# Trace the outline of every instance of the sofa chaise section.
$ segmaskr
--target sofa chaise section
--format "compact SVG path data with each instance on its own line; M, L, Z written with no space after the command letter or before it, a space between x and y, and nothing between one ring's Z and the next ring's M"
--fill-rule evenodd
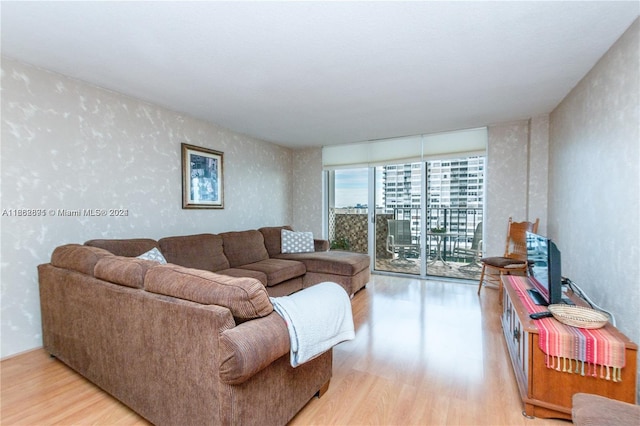
M282 253L282 246L281 233L282 229L291 230L289 226L265 227L259 229L264 238L269 257L276 259L293 260L304 263L306 272L303 278L303 289L325 281L331 281L340 284L347 292L351 296L366 286L370 279L370 257L365 254L336 250L327 251L328 243L324 240L314 240L316 251L307 253Z

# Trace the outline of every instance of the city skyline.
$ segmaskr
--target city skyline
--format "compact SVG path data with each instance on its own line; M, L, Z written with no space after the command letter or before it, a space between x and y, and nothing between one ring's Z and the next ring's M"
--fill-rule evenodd
M368 186L369 172L368 168L360 168L358 169L340 169L335 171L335 208L344 208L355 207L358 205L368 206ZM378 193L376 197L377 202L382 199L382 178L381 173L377 173L377 179L376 188Z
M369 168L364 167L355 169L340 169L335 171L335 191L334 208L350 208L370 205L368 192L369 182ZM461 178L465 181L470 177L475 176L476 188L478 183L482 186L483 165L483 157L470 157L465 159L437 160L428 163L433 165L438 170L433 176L439 184L453 178L457 180ZM385 175L391 170L402 170L410 165L413 170L417 163L408 163L396 165L380 166L376 168L376 192L375 203L376 207L385 207L385 191L389 194L398 192L395 190L389 191L383 181ZM463 163L463 172L453 172L460 166L449 167ZM391 188L395 188L397 178L395 176L390 184ZM413 179L412 187L419 183ZM454 200L449 200L447 195L447 204ZM437 190L438 198L441 191ZM472 169L467 170L468 164ZM466 188L463 193L468 193ZM476 164L475 168L470 164ZM479 189L481 195L483 189ZM463 189L468 187L464 184ZM467 195L472 195L473 191ZM420 188L416 189L421 192Z

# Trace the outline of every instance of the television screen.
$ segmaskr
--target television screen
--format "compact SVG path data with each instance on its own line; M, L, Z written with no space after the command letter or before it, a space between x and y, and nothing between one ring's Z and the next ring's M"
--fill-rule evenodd
M534 288L529 294L537 304L543 305L563 303L562 296L562 288L561 261L560 252L554 242L541 235L529 232L527 232L527 247L530 276L530 280Z

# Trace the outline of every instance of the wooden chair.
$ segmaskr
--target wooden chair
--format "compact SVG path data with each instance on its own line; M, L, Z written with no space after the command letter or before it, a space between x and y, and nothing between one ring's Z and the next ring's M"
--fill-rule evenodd
M478 290L479 295L484 282L497 284L499 291L500 302L501 304L503 290L501 276L515 273L528 275L529 266L527 260L526 231L537 233L539 218L534 222L513 222L511 216L509 219L504 256L494 257L488 257L481 259L482 269Z

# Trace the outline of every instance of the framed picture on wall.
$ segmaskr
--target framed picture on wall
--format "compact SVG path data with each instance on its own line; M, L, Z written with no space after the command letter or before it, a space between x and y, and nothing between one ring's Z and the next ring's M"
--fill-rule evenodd
M182 180L183 196L183 209L220 209L224 208L223 197L223 154L222 152L182 143L182 168L183 176Z

